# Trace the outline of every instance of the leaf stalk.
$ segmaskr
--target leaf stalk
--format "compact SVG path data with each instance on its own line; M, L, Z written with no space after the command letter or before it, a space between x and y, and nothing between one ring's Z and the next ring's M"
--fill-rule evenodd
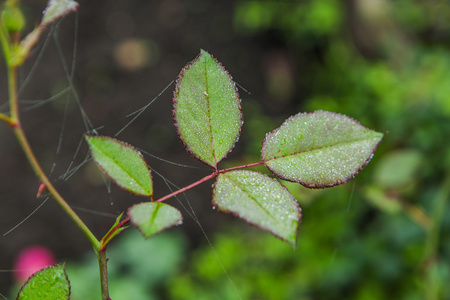
M185 187L164 196L155 201L156 202L162 202L168 199L178 195L185 192L190 189L201 184L202 183L207 181L213 178L218 175L218 172L215 172L211 174L206 176L199 180Z
M247 168L257 166L264 164L264 160L259 162L253 163L224 169L218 170L189 185L160 198L154 201L157 202L162 202L173 197L185 192L215 177L220 174L235 170Z

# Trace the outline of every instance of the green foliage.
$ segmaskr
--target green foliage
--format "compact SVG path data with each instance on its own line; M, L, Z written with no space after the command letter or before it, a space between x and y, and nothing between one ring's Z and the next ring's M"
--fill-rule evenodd
M19 32L22 30L25 25L25 20L22 12L19 7L9 7L7 4L6 6L1 13L1 20L3 28L10 32Z
M36 174L49 193L90 241L97 255L100 270L102 299L109 300L106 245L123 230L126 223L131 221L147 238L180 223L182 219L179 210L161 202L186 191L217 176L212 202L219 210L237 215L248 222L270 232L295 247L301 212L294 196L276 180L258 172L239 170L264 164L279 178L300 182L309 188L328 187L341 184L353 177L369 162L383 134L369 130L353 120L343 115L321 111L308 114L299 114L289 118L281 127L265 136L260 161L226 169L219 169L218 164L231 151L241 132L242 122L241 104L235 84L225 68L207 52L202 50L197 58L183 69L178 77L173 98L173 114L176 128L181 140L192 155L213 168L213 173L154 202L141 203L130 208L124 221L120 215L104 238L99 241L62 197L45 174L33 153L22 128L18 112L17 69L28 55L46 26L64 15L77 9L78 4L71 0L50 0L43 14L42 22L21 41L1 30L0 37L6 59L10 92L10 117L0 112L0 118L10 125ZM109 178L129 192L153 199L153 187L150 171L140 152L127 144L109 137L86 137L93 159ZM70 286L63 270L48 271L50 268L38 273L27 282L19 294L19 298L69 298ZM290 16L304 15L310 27L306 32L323 36L332 35L339 18L336 13L337 1L319 0L308 4L309 14L304 14L305 5L297 9L294 4L280 5L281 10L295 8ZM122 280L116 287L118 298L131 297L136 300L146 295L145 289L140 290L137 281ZM249 7L265 14L279 13L280 9L273 10L275 3L266 2L261 6L255 2ZM262 25L268 27L276 23L276 17L266 21L251 13L253 30ZM268 297L281 295L266 288L273 279L262 278L259 289ZM381 82L373 82L377 89L383 89L385 84L389 88L394 81L387 71ZM9 30L23 27L18 17L17 24L2 23ZM148 254L137 253L135 263L142 264ZM243 287L238 287L249 297L259 296ZM443 190L438 202L441 206L448 190ZM6 9L3 14L4 21L9 22L10 18ZM282 24L287 27L294 18L287 18ZM290 292L285 296L290 298L298 293ZM432 239L428 248L435 247ZM298 167L307 171L298 172ZM126 289L126 295L119 292ZM134 291L132 296L127 289Z
M359 196L349 200L349 187L342 186L329 191L314 191L321 194L318 200L310 205L303 205L305 213L298 245L295 251L268 235L264 235L255 230L227 229L213 237L213 247L220 261L208 245L195 251L183 271L167 283L166 287L170 294L170 299L179 300L186 299L234 299L239 298L227 278L228 273L242 299L286 300L295 299L350 299L354 300L387 299L423 299L421 288L418 284L421 279L421 272L410 268L422 260L424 231L406 217L397 218L384 217L370 227L361 227L371 210ZM448 275L441 274L440 281L449 279ZM227 270L227 274L223 273L222 265ZM351 209L347 209L351 200ZM332 196L334 201L328 201Z
M109 242L115 237L128 227L121 227L120 224L123 214L122 212L116 219L115 223L113 225L110 229L105 235L101 241L101 248L102 250L106 250L106 247Z
M155 300L162 299L158 294L162 286L178 269L185 259L186 251L186 241L184 236L173 231L155 236L148 240L144 240L136 230L130 229L107 247L109 261L108 270L111 299ZM98 264L93 256L89 255L79 263L67 262L67 273L70 279L72 288L71 300L98 300L100 292L98 281Z
M178 78L174 95L174 113L175 125L180 136L189 151L201 161L217 169L217 165L227 154L232 148L240 133L242 122L240 100L235 85L230 76L222 66L206 51L202 50L199 57L183 69Z
M290 244L295 247L301 212L296 199L277 181L257 172L243 170L223 173L218 176L213 193L213 204L221 211L232 213L243 219L249 223L257 226L264 230L268 231L286 241Z
M38 41L40 36L46 27L60 18L71 12L75 11L78 7L78 2L71 0L49 0L43 14L42 21L34 30L27 34L23 40L17 45L17 41L13 41L15 47L8 47L3 43L6 41L10 43L9 39L3 35L2 39L3 47L5 59L10 66L21 66L31 50ZM12 33L17 32L24 28L25 23L22 12L17 5L18 1L7 1L5 6L2 11L2 17L1 24L6 30Z
M40 299L57 300L70 299L70 285L63 265L57 265L45 268L32 275L22 287L17 297L18 300L31 300Z
M249 223L257 226L288 242L295 248L301 212L295 199L281 184L258 172L235 170L259 165L263 163L277 176L284 179L300 182L308 187L328 187L341 184L351 178L370 161L377 145L381 141L383 134L370 130L346 116L328 112L320 111L309 114L299 114L290 118L278 129L266 135L261 152L261 161L252 164L219 170L218 164L232 148L239 136L242 124L242 118L240 102L234 83L225 69L207 51L201 50L198 58L183 68L178 78L174 94L174 113L175 125L182 141L190 154L214 168L213 173L188 186L161 198L157 202L163 201L217 176L216 185L213 194L213 203L220 211L236 215ZM142 194L141 189L152 195L152 185L148 167L138 151L127 144L108 137L86 137L94 159L103 171L120 186L133 193ZM181 213L173 207L159 203L141 203L130 208L127 216L146 238L181 223Z
M115 181L117 185L130 192L142 196L153 196L153 189L150 171L142 156L142 154L131 146L123 142L107 137L92 137L86 136L85 138L89 145L93 157L95 161L99 166L111 179Z
M290 34L294 37L305 35L314 36L324 36L336 33L342 20L342 12L340 8L341 3L336 0L315 0L313 1L286 1L282 2L278 1L240 1L236 7L234 17L234 24L238 33L253 34L265 30L275 28L279 30L283 33Z
M307 187L317 188L331 186L343 183L355 176L360 169L372 158L374 150L384 135L368 129L352 119L345 116L323 111L317 111L309 114L299 114L290 118L282 124L280 128L266 135L262 147L261 156L270 170L278 176L284 179L300 183Z
M422 166L424 158L420 152L416 150L409 149L407 150L401 150L393 151L385 155L378 165L376 166L374 174L374 183L384 188L393 188L398 190L403 188L407 188L416 183L415 180Z
M133 223L141 232L144 237L148 238L173 226L182 224L182 215L177 209L167 204L158 202L147 202L143 203L137 204L129 208L128 215Z
M365 124L389 131L378 150L375 164L370 167L373 171L360 174L351 194L358 199L367 200L370 205L364 213L367 218L357 223L343 223L344 227L367 227L344 241L359 240L362 257L378 256L380 269L390 270L388 278L396 274L395 281L389 282L380 276L378 281L350 284L354 287L361 287L360 299L449 299L450 289L441 283L449 282L450 266L450 248L448 243L450 231L450 214L448 184L450 176L450 142L446 137L450 136L449 84L450 80L450 49L447 39L450 23L450 3L437 3L408 0L394 1L358 1L354 7L335 0L306 0L276 6L276 1L237 1L234 24L237 32L258 36L277 31L280 44L285 45L295 70L308 70L307 76L299 76L292 79L298 88L297 92L304 100L301 104L295 96L290 99L289 105L308 110L325 109L353 116ZM312 193L289 184L289 188L301 203L315 203L309 208L303 204L304 218L299 243L310 238L306 229L309 224L318 225L306 216L320 219L324 224L331 221L313 213L317 205L328 206L329 215L335 214L336 194L320 191ZM332 286L325 286L333 295L326 294L325 288L314 293L313 299L350 299ZM266 22L249 26L244 17L271 5L273 9L264 9ZM246 123L257 124L260 114L255 114L254 119L246 119ZM328 20L321 22L313 16L329 14ZM365 260L353 260L354 268L360 268ZM250 153L255 154L259 150L256 139ZM314 279L321 282L327 276L323 274ZM349 209L350 214L355 208L356 198ZM319 202L313 201L323 195L328 195ZM253 126L252 135L258 130L259 126ZM310 260L315 262L316 258L312 252ZM349 275L343 272L342 281ZM257 136L265 133L260 128ZM317 12L310 7L321 8ZM278 100L273 94L273 102Z

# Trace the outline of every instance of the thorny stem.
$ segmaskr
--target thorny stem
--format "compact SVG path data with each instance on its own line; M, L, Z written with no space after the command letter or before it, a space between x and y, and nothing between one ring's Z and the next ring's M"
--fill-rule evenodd
M67 203L52 184L42 169L33 152L22 128L19 117L17 93L17 67L13 66L8 66L8 75L10 99L11 119L14 124L13 130L20 145L37 177L46 187L51 196L79 228L91 243L94 249L99 249L100 244L98 240L84 223Z
M6 56L7 62L8 84L9 94L10 118L3 114L0 114L0 120L4 120L11 126L16 137L28 161L37 177L45 186L47 190L52 197L82 232L91 243L97 255L99 263L101 286L102 296L102 300L106 300L110 299L108 289L107 261L105 251L100 251L100 243L91 231L73 210L55 188L43 170L30 146L30 145L22 128L19 116L18 99L17 90L18 92L17 79L17 65L11 63ZM3 29L0 29L0 41L5 49L5 42Z
M101 292L103 300L109 300L107 267L106 248L93 234L89 229L62 197L50 181L42 169L33 152L22 128L19 116L17 90L17 66L8 64L8 76L10 100L10 108L11 118L1 113L0 114L0 120L6 121L12 128L31 166L39 180L43 183L52 197L79 228L91 243L98 258L101 284ZM218 170L187 186L164 196L154 202L161 202L178 195L215 177L220 174L235 170L252 167L264 164L264 161ZM131 220L126 218L111 230L110 234L119 229Z
M99 241L85 224L73 210L59 193L48 178L37 159L27 139L22 127L19 115L18 96L17 73L18 63L11 61L11 54L12 48L17 46L18 41L11 42L4 28L0 24L0 41L7 67L9 96L10 116L0 113L0 121L4 121L12 128L21 147L28 161L37 177L45 187L51 196L82 232L91 243L97 256L99 266L102 300L110 300L108 288L107 260L106 255L106 245L102 245L102 241ZM158 199L154 202L161 202L184 192L223 173L230 171L261 165L264 161L220 170L216 168L214 172L187 186ZM124 226L130 219L126 218L111 230L110 234Z
M109 242L110 238L116 231L120 229L131 220L129 219L131 218L127 217L119 223L113 228L109 231L107 235L100 241L100 245L101 247L99 251L101 252L106 250L107 244Z
M97 256L99 265L100 274L101 286L101 290L102 300L110 300L109 294L108 283L107 263L108 259L106 257L106 251L104 250L102 251L96 251Z

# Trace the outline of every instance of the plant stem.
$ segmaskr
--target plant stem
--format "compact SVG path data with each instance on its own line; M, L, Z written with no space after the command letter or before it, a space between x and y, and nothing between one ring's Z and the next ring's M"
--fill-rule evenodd
M111 235L112 237L118 229L119 230L126 224L130 221L130 218L128 217L126 218L120 222L113 228L101 239L100 243L100 247L99 251L105 251L108 243L109 243Z
M0 113L0 120L2 120L6 122L9 126L14 127L14 123L11 118L6 115L2 113Z
M257 166L265 163L263 162L265 161L262 161L254 163L238 166L225 169L218 170L189 185L160 198L154 201L157 202L162 202L168 199L178 195L194 187L215 177L219 174L228 172L234 170L242 169Z
M405 213L414 221L422 227L425 231L430 232L431 228L432 228L433 222L430 217L423 209L416 205L410 203L402 202L401 203L404 208Z
M8 65L11 57L11 54L9 38L5 31L5 29L0 23L0 42L2 46L3 54L6 62Z
M231 171L236 170L247 168L258 166L264 164L264 161L262 161L254 163L238 166L225 169L219 170L218 173L223 173Z
M156 202L162 202L166 200L184 192L192 188L217 176L218 172L215 172L211 174L206 176L199 180L185 187L171 193L167 195L162 197L155 201Z
M107 263L108 259L106 257L106 249L105 249L101 251L96 251L97 256L99 264L99 268L101 285L101 290L102 300L110 300L108 286Z
M97 255L99 266L101 286L102 296L102 300L109 300L108 284L107 263L106 255L105 251L99 251L101 246L99 241L85 224L73 210L59 193L48 178L39 163L35 155L32 150L24 132L22 128L19 116L17 89L17 66L7 62L8 68L8 81L10 110L11 118L0 114L0 119L6 120L10 124L19 143L26 156L28 161L37 177L45 186L51 196L82 232L92 245Z
M23 131L19 117L17 91L17 67L13 66L8 66L8 73L9 87L10 99L11 119L14 125L13 130L17 139L38 179L43 183L52 197L83 233L87 238L95 249L99 249L100 245L98 240L84 223L62 197L45 174L35 156Z

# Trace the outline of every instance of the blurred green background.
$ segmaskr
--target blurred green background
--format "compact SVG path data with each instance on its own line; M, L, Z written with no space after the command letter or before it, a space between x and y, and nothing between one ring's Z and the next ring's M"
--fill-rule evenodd
M84 107L95 124L107 125L102 134L110 134L127 123L118 121L127 113L142 107L175 77L183 65L196 56L200 47L208 50L222 62L239 85L245 120L242 136L228 163L232 165L257 161L262 138L289 116L304 111L323 109L345 114L358 120L370 128L387 133L369 165L347 184L326 190L309 190L297 185L286 183L303 208L303 218L296 249L231 217L221 217L210 209L208 189L192 191L188 196L208 236L208 241L194 220L185 213L186 224L145 242L130 230L110 246L111 299L404 299L450 299L450 5L449 1L377 0L227 1L220 3L205 1L111 1L80 2L77 68L75 78ZM73 239L82 240L79 235L60 233L63 246L52 239L55 235L49 226L49 236L25 240L17 238L28 232L25 228L3 239L5 256L30 241L45 243L57 252L61 261L77 259L68 263L68 274L73 286L73 299L98 299L97 267L90 252L82 259L80 252L89 251L88 246L73 245ZM147 115L137 121L119 137L162 158L180 162L187 156L177 140L170 122L170 91L160 97L158 106L151 106ZM117 190L103 198L101 205L95 207L92 191L96 187L88 170L69 182L75 184L85 183L90 189L68 188L66 194L85 199L73 205L116 214L138 200L132 200ZM180 186L191 183L194 175L205 170L177 169L147 157L152 166ZM81 135L75 130L64 135L75 140L69 147L67 158L54 157L54 148L47 146L57 143L59 135L44 141L37 136L35 141L50 165L53 161L70 160ZM61 24L59 40L70 54L73 48L73 23L65 19ZM34 99L50 90L54 94L68 85L55 80L47 86L30 86L26 92ZM89 225L104 233L114 220L87 215ZM1 229L10 227L21 218L3 219ZM2 160L10 152L4 144L0 148ZM1 210L5 215L15 209L10 206ZM60 105L52 104L53 113L60 111ZM3 195L13 195L2 185ZM59 131L61 118L54 121ZM58 79L58 72L48 71ZM73 115L79 114L73 104ZM42 214L53 209L47 206ZM0 268L9 269L7 262ZM187 158L188 165L196 164Z

